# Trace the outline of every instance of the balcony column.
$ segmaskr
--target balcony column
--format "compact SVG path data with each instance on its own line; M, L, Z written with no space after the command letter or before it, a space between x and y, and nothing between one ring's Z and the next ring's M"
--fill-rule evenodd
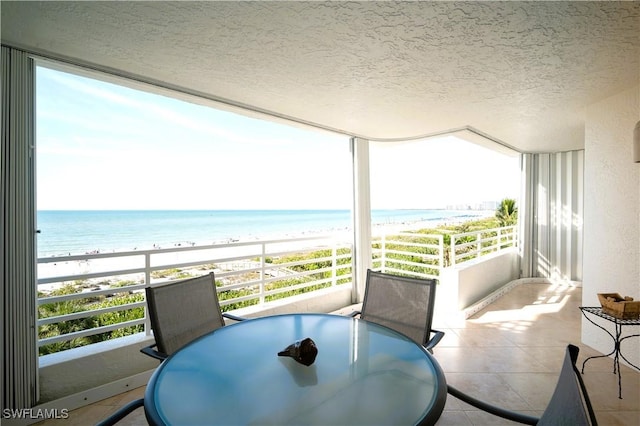
M534 214L534 205L535 183L538 177L533 174L535 170L534 165L535 155L527 153L521 155L520 165L521 167L521 183L520 206L518 210L518 236L519 240L518 244L520 257L520 278L527 278L535 276L533 269L533 256L532 252L535 244L533 240L535 219Z
M354 233L353 248L353 280L352 299L353 303L362 302L364 292L367 269L372 266L371 231L371 210L370 187L369 148L369 141L361 138L351 138L350 143L353 165L353 203L352 216Z

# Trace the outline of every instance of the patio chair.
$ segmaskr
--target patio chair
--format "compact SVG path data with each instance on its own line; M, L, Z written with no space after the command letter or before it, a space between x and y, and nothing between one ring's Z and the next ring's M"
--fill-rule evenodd
M115 412L111 415L105 419L97 423L96 426L113 426L125 417L138 408L144 406L144 399L140 398L130 402L124 406L120 408Z
M433 279L426 279L406 277L368 270L367 275L365 293L361 310L353 312L349 315L353 317L359 315L363 319L388 327L405 335L424 347L430 352L444 336L444 332L431 329L434 310L435 296L437 281Z
M146 288L146 298L149 316L155 339L155 344L140 349L143 353L161 361L188 343L199 337L226 325L223 317L242 322L244 318L221 312L215 284L214 272L207 275L152 287Z
M570 425L574 426L591 425L597 426L595 415L585 386L580 373L575 365L580 348L570 344L567 348L559 378L550 401L540 418L535 417L511 411L491 405L466 394L448 384L448 393L453 396L475 407L499 417L524 424L543 426L548 425Z

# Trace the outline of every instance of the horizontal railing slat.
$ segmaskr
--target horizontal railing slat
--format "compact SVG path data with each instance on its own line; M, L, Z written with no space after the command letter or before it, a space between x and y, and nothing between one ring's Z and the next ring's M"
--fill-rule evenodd
M99 334L124 328L132 326L144 324L145 320L143 317L142 319L138 319L115 324L107 326L103 326L81 331L73 332L47 338L39 339L38 346L40 347L45 345L67 341L83 337L90 337L88 336Z

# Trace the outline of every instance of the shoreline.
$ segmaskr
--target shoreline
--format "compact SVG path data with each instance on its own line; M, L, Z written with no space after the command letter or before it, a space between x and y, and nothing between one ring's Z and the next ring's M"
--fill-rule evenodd
M42 254L37 255L38 259L47 259L59 257L76 256L105 253L129 252L139 250L144 251L148 250L223 244L238 242L245 242L304 237L320 235L337 235L352 232L352 226L343 226L341 227L328 227L321 229L315 229L295 231L276 231L257 233L251 232L209 239L190 239L159 242L148 241L141 243L137 242L128 247L96 247L76 250L72 248L64 250L60 249L56 254L53 249L48 249ZM410 230L439 227L445 224L457 224L469 221L478 220L493 216L496 212L489 210L471 210L467 211L460 211L460 215L451 217L402 221L371 221L372 235L391 232L400 232Z
M49 262L37 264L37 275L39 279L76 275L82 275L104 271L132 269L141 267L142 256L117 257L102 259L78 260L63 260L67 255L42 257ZM393 223L372 224L372 236L377 237L384 234L415 231L423 229L433 229L444 226L458 225L465 222L484 219L493 216L493 212L484 212L484 214L477 214L472 216ZM258 242L270 240L281 240L319 236L325 236L336 239L337 241L351 243L353 234L350 228L319 231L307 231L296 233L265 235L234 239L227 239L207 244L198 244L194 242L189 246L223 245L235 242L244 243ZM169 256L180 260L166 263L185 263L198 261L198 252L185 251L177 253L157 254L161 257ZM148 248L141 246L135 250L116 250L104 251L100 253L112 253L146 251L163 248L179 248L180 244L173 247L160 247L152 243ZM49 291L62 285L61 281L49 284L42 284L38 286L38 291ZM117 281L118 276L114 275L110 277L104 277L103 281ZM278 247L282 251L287 251L289 247ZM60 257L60 262L50 261ZM70 256L82 256L83 254L74 254ZM224 257L234 257L228 255Z

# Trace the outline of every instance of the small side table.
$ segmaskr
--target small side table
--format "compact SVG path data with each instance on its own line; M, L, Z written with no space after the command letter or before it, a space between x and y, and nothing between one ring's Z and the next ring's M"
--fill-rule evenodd
M583 315L587 320L601 329L611 336L614 342L614 348L609 354L589 357L583 362L582 369L584 375L584 368L587 361L594 358L599 358L608 357L614 354L613 373L618 375L619 399L622 399L621 392L621 377L619 359L621 357L631 366L640 371L640 368L628 360L621 351L621 342L631 337L638 337L640 334L635 334L621 337L623 326L640 326L640 319L623 319L617 318L608 314L604 313L601 307L579 307ZM591 314L609 321L615 323L615 336L605 328L593 321L587 314Z

